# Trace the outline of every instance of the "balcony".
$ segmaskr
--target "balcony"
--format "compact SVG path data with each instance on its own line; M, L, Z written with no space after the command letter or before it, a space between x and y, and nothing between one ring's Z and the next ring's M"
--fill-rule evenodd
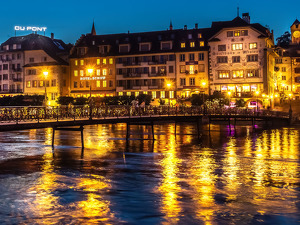
M11 69L15 72L22 72L22 68L13 68Z
M123 64L122 62L123 66L137 66L141 64L140 62L123 62Z
M149 77L155 77L162 76L166 76L167 75L166 72L160 72L158 73L151 73L150 72Z
M167 61L165 60L160 60L158 61L149 61L148 64L151 65L156 65L163 64L167 64Z
M15 82L22 82L22 78L13 78L11 79Z
M123 75L124 78L130 78L141 77L141 73L128 73L124 74L120 74Z

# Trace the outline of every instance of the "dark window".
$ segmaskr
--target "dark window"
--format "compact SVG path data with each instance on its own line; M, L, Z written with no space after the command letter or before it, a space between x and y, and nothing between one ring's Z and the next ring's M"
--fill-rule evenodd
M300 73L300 67L294 69L295 73Z
M181 78L180 80L180 84L181 86L185 86L186 84L186 79L185 78Z
M185 54L180 54L180 61L185 61Z
M286 76L282 76L282 80L286 80Z
M29 62L34 62L34 58L29 58Z
M232 62L235 63L239 63L240 61L240 56L233 56L232 58Z
M3 64L3 70L8 70L8 64Z
M169 73L174 73L174 67L173 66L169 66Z
M190 61L194 61L195 59L195 58L194 54L189 54L189 59Z
M162 43L161 45L161 49L164 50L170 50L171 48L171 43L167 42L166 43Z
M220 63L227 63L228 61L228 60L227 56L221 56L217 57L217 62Z
M74 84L74 88L78 88L78 84L75 80Z
M248 30L241 30L241 36L248 36Z
M3 80L8 80L8 74L3 74Z
M113 87L113 81L110 80L109 83L109 87Z
M218 45L218 51L226 51L226 45Z
M233 31L228 31L227 33L227 37L233 37Z
M141 44L141 48L140 46L141 51L150 51L150 45L148 44Z
M258 61L258 55L256 54L254 55L247 55L247 61L250 62L254 62Z
M54 87L56 86L56 79L52 80L51 81L51 86Z
M198 60L200 61L204 61L204 53L199 53Z

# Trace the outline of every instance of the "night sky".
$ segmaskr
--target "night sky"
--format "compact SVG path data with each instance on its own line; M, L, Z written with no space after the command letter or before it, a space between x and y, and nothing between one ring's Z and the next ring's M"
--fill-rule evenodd
M199 23L199 28L210 27L212 21L218 21L231 20L237 16L237 6L239 3L240 11L240 17L243 12L250 12L251 22L267 25L274 30L275 37L279 36L289 29L296 18L300 19L300 0L283 1L273 0L232 0L190 1L168 0L153 0L149 1L141 0L113 0L109 1L97 0L88 0L84 1L74 0L67 0L37 1L38 0L24 1L17 0L15 1L1 1L0 28L1 26L0 41L1 43L14 35L14 25L27 26L47 26L46 36L50 36L51 31L55 34L55 37L61 39L67 43L74 43L83 34L89 33L94 18L97 34L102 34L151 31L167 29L171 19L175 29L181 29L185 24L189 28L193 28L195 23ZM24 35L29 33L19 31L16 35Z

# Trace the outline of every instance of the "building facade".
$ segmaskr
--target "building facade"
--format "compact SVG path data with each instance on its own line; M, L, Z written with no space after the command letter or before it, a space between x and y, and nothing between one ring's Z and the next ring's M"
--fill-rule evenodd
M229 97L236 98L244 98L250 100L253 98L257 99L257 95L266 95L271 99L274 94L274 77L275 55L273 52L274 45L273 34L266 28L258 24L250 24L250 16L247 14L243 14L243 18L238 17L231 21L219 22L214 22L211 28L215 34L209 39L210 55L210 65L211 71L210 75L211 93L216 91L230 95Z
M61 96L67 95L69 91L68 89L69 71L68 64L69 48L65 43L58 39L54 39L53 34L51 38L36 34L30 34L25 36L13 37L9 39L1 45L1 50L0 57L2 56L2 73L1 85L2 87L0 93L11 95L15 93L33 95L46 95L48 105L55 105L58 97Z

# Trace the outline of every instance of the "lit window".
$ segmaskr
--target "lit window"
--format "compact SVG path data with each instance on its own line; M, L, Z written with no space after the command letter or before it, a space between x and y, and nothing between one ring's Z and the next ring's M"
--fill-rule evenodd
M249 49L257 49L257 43L250 43L249 45Z
M75 77L78 76L78 71L76 70L74 70L74 75Z
M165 91L160 91L160 96L161 98L165 98Z
M118 94L119 96L123 96L123 92L119 92Z
M156 91L152 91L152 98L155 99L156 97Z
M195 74L195 66L194 65L190 65L189 68L189 74Z
M232 44L232 50L242 50L243 48L243 44L239 43L240 44Z
M96 70L96 75L99 76L101 75L101 70L99 69Z
M80 60L80 65L84 65L84 60Z
M31 87L31 81L27 81L26 87L29 88Z
M198 33L198 38L202 38L202 34L200 33Z
M232 73L232 77L235 78L243 78L244 77L244 73L243 72L245 71L241 70L233 70Z
M107 82L105 81L103 81L103 87L107 87Z
M103 75L107 75L107 69L103 69Z
M199 45L201 46L199 47L203 47L204 45L204 41L200 41Z
M100 59L97 59L97 65L100 65Z
M80 76L84 76L84 71L82 70L80 70Z
M146 91L142 91L144 92L142 93L147 95L149 93Z
M109 64L113 64L113 58L109 58Z
M79 65L78 64L78 60L75 60L75 66Z
M126 94L127 96L131 96L131 92L127 92Z
M259 71L255 69L249 69L251 70L247 70L246 73L247 77L259 77Z
M106 65L107 63L107 59L103 59L103 65Z
M135 92L135 97L139 96L139 92Z
M169 98L174 98L174 91L169 91Z
M185 48L185 46L186 48L185 43L181 43L181 48Z
M229 78L229 71L218 71L218 78L221 79Z
M240 36L240 31L238 30L239 31L234 31L234 36L237 36L235 37Z
M190 47L195 47L195 42L190 42Z
M100 87L100 81L98 79L96 82L96 87Z
M250 86L248 85L246 85L241 88L243 88L243 92L250 92Z

